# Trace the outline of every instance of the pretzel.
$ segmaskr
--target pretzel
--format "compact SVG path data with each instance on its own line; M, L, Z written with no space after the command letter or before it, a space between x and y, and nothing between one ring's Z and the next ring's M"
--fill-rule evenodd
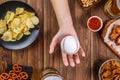
M10 79L13 80L23 80L21 77L16 74L17 75L12 75L14 76Z
M19 67L19 65L18 64L14 64L13 67Z
M13 74L12 77L12 79L16 79L17 78L17 74Z
M28 78L28 74L26 72L22 72L22 67L17 64L15 64L12 66L12 70L9 71L9 73L2 73L0 76L0 80L27 80Z
M14 70L10 70L9 73L10 79L14 73L15 75L15 71Z
M16 73L20 73L22 70L22 66L21 68L18 64L14 64L12 68L13 68L13 69Z
M28 80L28 74L26 72L22 72L17 75L21 77L21 78L26 80L27 78Z
M2 73L0 76L0 80L4 80L9 78L9 74L6 73Z
M17 78L18 80L22 80L23 79L19 76L17 76Z
M16 74L13 74L12 76L12 80L21 80L23 79Z

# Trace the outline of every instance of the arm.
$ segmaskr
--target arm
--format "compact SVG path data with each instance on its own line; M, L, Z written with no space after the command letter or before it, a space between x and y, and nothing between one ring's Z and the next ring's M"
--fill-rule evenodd
M73 24L70 12L68 2L68 0L59 0L61 1L57 0L51 0L51 2L53 6L56 16L58 21L59 27L63 27L64 24L73 25Z
M49 53L52 54L54 51L54 49L57 43L61 43L60 42L64 36L68 35L72 35L76 37L77 39L77 35L75 30L73 26L73 23L72 18L70 12L69 6L68 4L68 0L51 0L51 2L52 4L57 18L59 26L59 30L57 34L56 34L52 40L51 44L50 45L50 49ZM65 66L68 66L69 65L68 60L69 60L71 66L74 67L75 65L75 62L77 63L79 64L80 62L79 56L78 53L77 53L73 55L67 55L66 53L62 52L62 59ZM85 57L85 54L82 48L79 49L81 50L79 50L82 56ZM74 63L74 58L75 60L75 61Z

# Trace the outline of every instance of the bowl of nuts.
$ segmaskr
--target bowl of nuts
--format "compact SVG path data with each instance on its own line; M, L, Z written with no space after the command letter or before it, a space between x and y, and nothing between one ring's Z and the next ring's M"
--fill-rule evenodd
M84 8L89 8L101 1L102 0L77 0L79 1L81 6Z

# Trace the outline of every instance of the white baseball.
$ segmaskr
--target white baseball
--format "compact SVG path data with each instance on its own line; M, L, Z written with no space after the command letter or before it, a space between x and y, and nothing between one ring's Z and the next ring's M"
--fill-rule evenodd
M61 50L67 54L76 54L74 53L78 52L79 48L80 48L80 44L78 40L79 39L77 39L73 36L67 36L63 38L61 42Z

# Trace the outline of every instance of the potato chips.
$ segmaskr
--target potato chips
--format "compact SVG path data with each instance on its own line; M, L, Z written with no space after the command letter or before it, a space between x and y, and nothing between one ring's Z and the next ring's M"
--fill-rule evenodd
M114 61L109 61L103 65L103 67L101 69L100 74L101 80L120 80L120 62L116 60L112 60Z
M2 36L1 38L5 41L15 41L19 40L25 35L29 35L31 34L30 29L35 28L35 24L36 26L39 22L39 20L37 16L35 16L35 13L27 11L23 8L21 8L17 7L15 12L9 11L7 11L7 12L4 19L2 20L1 18L0 23L0 33Z

